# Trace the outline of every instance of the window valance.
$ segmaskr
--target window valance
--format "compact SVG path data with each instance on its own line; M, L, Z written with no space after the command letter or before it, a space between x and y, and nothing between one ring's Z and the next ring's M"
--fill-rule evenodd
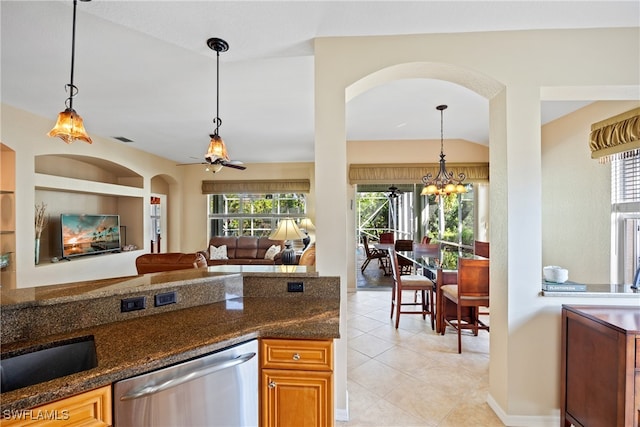
M393 183L397 184L410 183L421 183L422 177L429 173L434 176L438 173L439 167L439 163L431 163L427 164L351 164L349 167L349 184L373 184L378 183L383 184ZM465 173L467 182L489 182L489 163L451 163L447 162L446 167L449 172L453 172L456 177L460 173Z
M306 179L295 179L293 180L224 180L216 181L208 180L202 181L202 194L258 194L281 193L309 193L310 189L310 180Z
M606 162L617 157L624 157L640 155L640 107L627 112L593 124L591 126L590 141L591 157L602 162Z

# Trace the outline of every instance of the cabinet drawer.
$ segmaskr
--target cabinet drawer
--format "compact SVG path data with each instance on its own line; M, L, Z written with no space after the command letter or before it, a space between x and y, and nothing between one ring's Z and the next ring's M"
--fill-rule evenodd
M261 339L260 355L262 368L281 369L322 370L333 370L333 340L307 340Z

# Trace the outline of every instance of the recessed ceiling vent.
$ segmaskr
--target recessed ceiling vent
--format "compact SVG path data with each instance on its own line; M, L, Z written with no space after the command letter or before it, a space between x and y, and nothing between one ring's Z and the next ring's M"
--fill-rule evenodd
M129 143L134 142L134 141L122 136L113 137L113 138L120 141L124 143Z

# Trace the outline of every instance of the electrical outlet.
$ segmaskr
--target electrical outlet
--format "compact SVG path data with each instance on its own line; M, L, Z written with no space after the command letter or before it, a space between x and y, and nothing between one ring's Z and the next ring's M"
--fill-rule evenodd
M175 291L171 291L173 292L169 292L155 295L154 299L154 303L156 307L167 305L169 304L173 304L177 302L177 296Z
M128 312L137 310L141 310L146 308L146 299L143 295L139 297L134 297L121 300L121 312Z
M304 292L304 287L303 282L289 282L287 283L288 287L287 288L288 292Z

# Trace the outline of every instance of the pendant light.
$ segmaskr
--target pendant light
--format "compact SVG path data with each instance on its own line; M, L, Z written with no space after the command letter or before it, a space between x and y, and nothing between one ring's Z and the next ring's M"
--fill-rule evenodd
M440 111L441 119L441 148L439 164L439 170L435 178L429 173L421 178L424 185L421 195L432 195L464 193L467 192L466 187L463 182L467 176L463 173L459 173L457 179L454 178L454 173L447 171L445 161L445 155L443 151L443 111L449 107L446 105L440 105L435 108Z
M229 162L230 160L224 141L219 135L219 128L222 123L222 121L219 116L219 60L220 52L225 52L230 48L226 41L219 38L211 38L207 40L207 45L216 52L216 116L213 121L215 125L214 133L210 135L211 140L205 159L209 162L213 164L218 160L225 162Z
M65 102L66 107L64 111L59 113L56 124L52 130L48 134L49 137L60 137L65 143L69 144L76 140L81 140L91 144L92 140L85 130L81 116L73 109L73 98L77 95L78 90L74 83L74 67L75 45L76 19L77 0L73 0L73 16L72 39L71 64L70 83L65 85L65 89L69 91L69 96ZM80 0L88 2L89 0Z

